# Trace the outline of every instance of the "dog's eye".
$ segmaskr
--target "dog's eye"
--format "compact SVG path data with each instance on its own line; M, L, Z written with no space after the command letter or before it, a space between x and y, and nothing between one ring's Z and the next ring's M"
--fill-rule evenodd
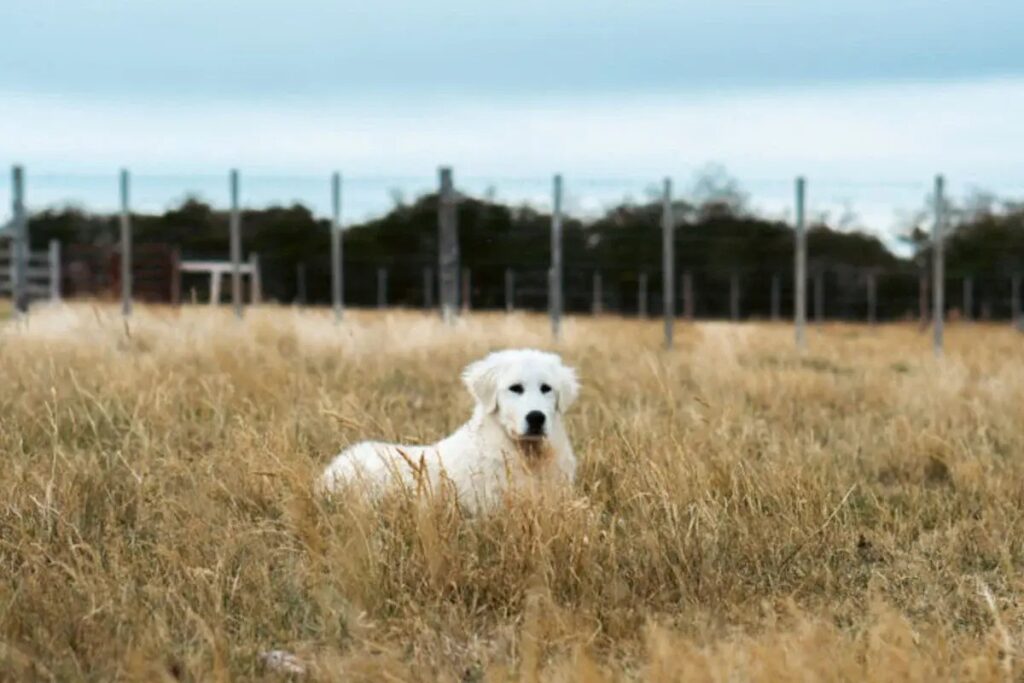
M524 388L522 384L514 384L509 387L509 390L517 394L524 394Z
M551 391L551 387L550 386L546 384L542 384L540 387L540 391L545 394L550 392Z

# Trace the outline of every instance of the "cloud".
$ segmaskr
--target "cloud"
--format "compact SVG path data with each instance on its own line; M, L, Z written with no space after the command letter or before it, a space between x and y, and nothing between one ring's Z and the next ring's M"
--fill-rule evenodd
M317 172L340 166L359 174L402 173L432 169L441 161L488 174L536 174L555 169L592 175L659 175L717 160L741 175L827 174L840 178L913 178L942 169L961 175L990 175L1015 171L1024 141L1024 78L955 83L931 83L731 92L720 95L630 95L454 99L412 104L392 99L353 104L336 100L270 103L255 107L243 102L178 103L171 101L0 94L0 154L58 170L88 170L128 164L169 171L199 171L239 164L281 172Z
M1024 186L1024 173L1017 162L1024 154L1024 78L735 91L681 95L633 94L435 98L414 105L397 97L350 102L338 100L292 100L255 106L239 101L182 103L172 100L0 94L0 157L28 164L31 175L104 174L126 165L140 175L179 175L184 189L212 188L218 198L227 167L241 167L245 177L306 178L313 207L322 204L321 179L340 168L353 183L363 182L367 194L348 205L354 217L388 209L388 189L399 188L408 196L433 186L437 165L453 164L460 184L477 192L493 185L505 199L543 201L551 172L563 172L577 207L595 209L628 195L638 199L662 176L672 175L680 188L688 187L693 173L710 160L724 164L751 193L754 205L782 216L791 203L793 176L806 174L814 207L837 215L849 204L869 225L891 233L900 213L920 208L934 173L946 172L954 194L976 185L1011 194ZM260 196L268 201L305 198L298 184L265 180ZM95 192L84 190L83 201L95 201ZM291 195L273 194L290 186Z
M400 92L408 94L597 93L627 90L647 92L903 80L976 78L1024 73L1024 52L1019 49L1020 26L1024 25L1024 5L1013 0L951 0L938 6L930 0L837 0L828 2L729 0L706 2L671 0L522 0L512 3L482 3L476 0L381 0L371 3L306 0L284 3L269 0L145 2L134 0L6 0L0 7L4 38L0 45L0 90L146 95L182 98L243 98L251 102L298 95L359 97Z

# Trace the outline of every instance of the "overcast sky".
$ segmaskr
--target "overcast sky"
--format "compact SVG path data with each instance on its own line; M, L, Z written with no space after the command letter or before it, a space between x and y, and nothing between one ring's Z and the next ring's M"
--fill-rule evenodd
M721 162L742 180L789 179L797 172L843 184L911 182L944 170L956 182L1011 192L1024 184L1024 1L829 0L769 2L633 0L520 1L503 3L462 0L343 2L324 0L297 2L190 0L4 0L0 7L0 162L19 161L38 173L99 172L125 164L148 172L217 172L233 164L258 172L318 174L339 166L352 176L430 176L439 163L453 163L460 174L539 178L557 170L581 176L636 178L688 174L710 161Z
M215 0L5 0L0 7L0 86L8 91L257 100L294 96L344 98L423 91L431 94L525 96L537 94L659 92L904 80L944 80L1021 74L1024 70L1024 3L1013 0L815 0L766 2L651 0L519 0L502 3L465 0L342 2L335 0L219 2Z

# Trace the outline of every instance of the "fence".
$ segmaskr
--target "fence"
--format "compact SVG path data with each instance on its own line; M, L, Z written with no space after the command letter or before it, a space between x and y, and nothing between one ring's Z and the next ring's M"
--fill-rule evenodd
M140 244L131 246L130 259L123 259L121 249L113 245L70 244L63 249L61 256L62 288L66 298L83 297L128 301L130 305L121 307L126 315L131 315L130 301L136 300L151 303L179 303L181 298L181 258L177 248L167 244Z
M915 320L931 316L932 282L914 268L885 270L836 266L815 268L805 282L805 289L812 294L805 310L808 323L820 323L827 320L874 323L880 320ZM757 269L723 271L698 267L686 267L674 278L675 299L680 303L673 317L681 319L773 320L794 318L795 283L791 273ZM565 313L607 313L646 317L663 314L665 280L658 269L625 267L617 268L565 268L563 287ZM469 295L459 303L461 309L548 311L548 271L524 265L497 265L462 270L459 290ZM430 279L433 290L433 268L417 262L382 268L374 263L345 262L349 300L368 307L381 305L414 308L434 308L434 301L423 281ZM987 275L983 277L948 273L946 277L946 315L961 320L1009 320L1014 310L1014 276ZM390 284L383 298L376 282L383 270ZM326 273L327 260L318 260L316 268L307 263L307 272Z
M282 260L276 253L265 253L264 270L278 282L289 267L295 286L290 294L279 289L271 296L301 302L330 300L337 320L342 320L344 302L368 306L438 307L443 318L451 322L461 309L547 310L556 339L563 313L612 313L663 317L666 346L671 346L675 320L701 318L793 320L799 347L805 345L805 325L829 319L875 321L890 319L932 320L936 352L942 350L942 322L950 315L966 319L1021 318L1020 277L1014 269L984 272L945 268L943 252L947 222L943 180L937 177L932 201L931 242L927 263L884 268L825 262L808 247L807 182L796 179L791 239L792 268L781 268L778 259L750 266L727 268L692 258L693 247L701 237L683 228L668 178L660 191L659 248L651 246L608 262L588 264L577 255L566 260L562 177L555 175L551 184L550 253L544 266L511 250L486 258L460 255L460 227L472 237L473 226L460 225L460 206L468 198L458 193L451 169L442 168L438 178L434 256L395 252L382 261L347 255L341 217L343 180L337 172L329 178L330 207L329 249L297 260ZM130 315L132 298L178 302L181 289L180 258L173 245L162 245L163 255L146 257L154 245L134 245L129 173L120 174L120 247L106 246L107 269L101 256L91 268L97 281L86 287L72 276L72 293L119 290L125 315ZM242 277L253 270L244 264L242 178L235 169L229 175L228 244L232 303L238 316L243 312ZM28 243L21 171L12 173L13 236ZM73 267L88 260L78 245L65 255ZM726 247L742 250L744 245L717 238ZM19 271L15 263L9 269L15 282ZM950 283L959 294L947 299Z
M61 300L61 280L62 276L60 243L52 240L47 251L28 251L19 265L19 259L15 258L17 251L17 244L12 241L6 246L0 245L0 295L11 296L19 310L27 310L28 302L48 299L54 301Z

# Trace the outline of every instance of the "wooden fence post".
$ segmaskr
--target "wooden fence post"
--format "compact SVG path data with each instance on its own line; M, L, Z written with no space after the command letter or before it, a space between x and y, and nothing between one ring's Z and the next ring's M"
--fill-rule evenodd
M806 241L805 218L805 181L804 177L797 177L796 182L795 235L794 295L794 319L796 346L802 350L806 347Z
M663 303L664 329L664 342L667 349L672 348L675 319L675 258L674 241L675 219L672 203L672 184L671 179L666 177L663 182L662 211L662 257Z
M1011 277L1011 321L1013 325L1019 329L1022 329L1021 306L1020 292L1021 284L1021 275L1015 272Z
M684 317L689 321L693 322L695 313L695 306L693 282L692 273L688 270L683 272L682 285L683 290L682 294L683 298Z
M927 326L929 317L928 302L928 278L923 269L919 274L919 326L923 329Z
M49 268L50 300L58 303L61 299L61 280L62 276L61 261L61 245L58 240L52 239L49 242Z
M424 308L428 310L432 309L434 305L433 299L434 285L434 279L433 270L430 266L423 269L423 298Z
M451 169L443 166L439 171L440 182L439 201L439 260L438 264L440 285L439 290L442 318L447 324L453 324L458 311L459 248L458 241L457 209Z
M740 318L740 283L738 271L732 271L730 275L730 319L734 322L738 322Z
M220 305L222 285L222 274L219 270L210 274L211 285L210 286L210 297L209 306L216 306Z
M638 277L638 317L645 319L648 315L648 309L647 305L648 301L648 294L647 290L648 286L648 276L646 272L641 272Z
M867 272L866 276L867 298L867 320L870 325L875 325L877 318L877 311L876 272L872 269Z
M239 200L239 173L237 169L232 169L230 173L230 188L231 202L230 225L230 256L232 264L232 303L236 317L241 318L243 314L241 270L242 247L241 242L241 218Z
M820 267L815 270L814 281L814 312L816 325L820 327L824 321L825 311L825 290L824 267Z
M172 305L178 306L181 302L181 259L180 248L176 246L171 249L171 286L170 297Z
M553 202L551 222L551 261L548 280L549 294L549 312L551 320L552 335L556 341L560 338L562 311L563 313L563 300L562 285L563 281L562 262L562 177L559 173L553 177Z
M377 306L379 309L383 309L387 307L387 285L388 273L387 269L383 267L379 267L377 270Z
M592 313L595 315L599 315L603 313L603 304L602 277L600 271L594 271L592 282Z
M973 277L969 275L963 278L962 287L962 307L964 320L968 322L972 321L973 317Z
M120 231L121 263L121 281L122 316L127 317L131 316L133 305L132 299L133 293L132 271L133 253L130 208L130 177L127 169L121 169L120 174Z
M461 273L461 286L462 294L461 298L462 308L463 312L468 312L471 308L471 295L472 291L471 280L471 269L468 267L463 267Z
M257 305L261 303L262 299L262 285L261 276L259 254L251 252L249 257L250 269L250 305Z
M515 285L514 278L515 277L514 272L511 268L506 268L505 271L504 283L505 299L505 308L507 313L512 313L514 310Z
M781 295L781 284L779 274L773 274L771 282L771 308L770 317L773 322L778 321L780 317Z
M306 275L306 270L305 263L301 262L296 265L297 289L296 303L303 307L307 302Z
M28 288L28 259L30 244L27 218L25 210L24 197L24 172L22 166L12 166L12 232L10 244L10 261L12 296L15 310L19 317L23 317L27 314L29 305Z
M935 180L935 212L932 235L933 297L933 344L935 356L941 356L943 352L944 340L945 294L944 253L945 213L944 184L943 175L936 175Z
M331 269L332 303L335 321L340 322L343 317L343 252L341 214L341 176L339 172L333 172L331 182L332 213L331 232Z

